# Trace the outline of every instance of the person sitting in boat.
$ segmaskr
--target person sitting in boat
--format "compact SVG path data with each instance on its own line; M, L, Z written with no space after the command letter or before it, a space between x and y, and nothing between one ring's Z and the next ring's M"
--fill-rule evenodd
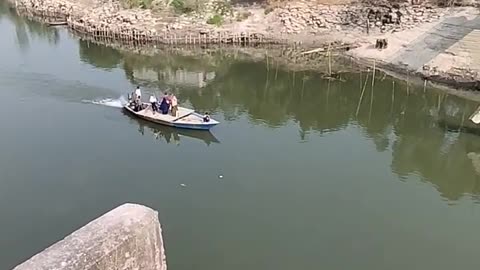
M164 97L163 99L162 97L162 101L159 107L160 110L163 115L168 114L170 104L169 106L169 104L167 100L168 99Z
M175 117L177 116L178 108L178 103L177 99L175 95L171 94L170 97L171 113L171 115Z
M151 95L149 101L152 107L152 110L154 114L158 111L157 104L158 101L157 100L155 96Z
M210 117L208 112L206 112L203 118L204 123L205 122L209 122L210 121Z

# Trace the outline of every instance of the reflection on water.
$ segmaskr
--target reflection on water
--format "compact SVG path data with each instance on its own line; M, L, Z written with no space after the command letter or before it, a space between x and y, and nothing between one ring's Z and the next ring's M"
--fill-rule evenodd
M6 1L0 1L0 21L3 17L7 18L15 24L15 29L16 39L17 43L21 49L25 50L29 49L30 44L32 39L37 39L35 38L46 40L52 45L58 44L60 36L57 28L47 26L38 22L32 21L28 21L19 16L18 15L13 8L8 5Z
M131 119L131 121L138 123L138 130L140 134L144 135L151 136L157 140L164 140L168 144L172 143L173 144L180 145L182 136L183 137L200 140L204 142L208 146L213 143L220 143L220 141L209 131L188 130L182 129L178 129L166 126L164 126L140 119L133 116L126 111L122 110L123 113Z
M295 72L283 68L274 61L249 61L235 50L172 53L164 50L152 56L139 55L71 38L65 30L31 26L0 4L0 29L18 40L0 40L2 57L10 61L0 61L0 98L11 100L1 106L0 159L0 215L4 218L0 235L0 268L7 269L37 252L98 215L125 201L142 203L157 209L162 215L170 265L174 269L316 269L319 265L328 269L454 269L453 264L461 262L461 268L476 269L475 248L480 239L475 232L479 220L480 142L477 127L467 120L478 104L431 89L424 90L378 73L372 89L372 74L345 73L338 81L327 80L315 72ZM209 112L223 123L210 132L179 130L153 124L121 113L121 97L140 84L145 96L168 89L176 94L182 105ZM50 39L56 33L60 38L57 44ZM179 188L180 183L186 183L188 188Z
M379 152L392 151L393 158L391 169L401 177L416 173L437 188L444 197L450 200L457 200L465 194L480 194L477 184L480 179L467 153L480 151L480 143L474 135L476 127L468 129L468 116L476 110L477 103L430 89L426 91L380 74L376 78L374 89L368 86L361 100L360 85L364 85L367 74L344 74L341 81L329 81L312 72L296 73L274 68L266 68L264 63L255 63L244 61L227 61L221 65L210 59L191 59L195 64L189 72L203 76L204 72L215 72L216 76L210 80L206 86L201 88L183 84L172 84L168 81L156 80L155 73L159 77L172 68L160 63L164 56L148 58L137 56L144 61L137 60L133 54L126 54L123 59L123 64L132 70L131 82L135 84L142 82L151 85L158 84L160 88L173 86L179 99L190 104L197 110L221 113L229 122L246 115L251 122L271 128L280 128L292 120L298 125L300 141L308 141L309 137L337 131L352 125L358 126L373 143ZM183 56L169 55L171 63L175 57L182 59L175 65L188 69ZM460 133L448 131L444 125L447 120L451 131L454 124L463 127ZM135 75L137 70L151 73L151 81L146 75L138 79ZM371 85L371 74L366 84ZM91 63L97 62L94 58Z
M121 55L118 51L113 49L109 47L101 46L94 43L83 40L79 40L79 53L81 61L91 64L98 68L107 69L107 70L112 69L116 67L120 64L121 60Z
M402 178L408 175L417 174L437 188L444 197L450 200L457 200L465 194L480 194L477 185L480 178L467 154L473 152L480 152L478 138L474 136L480 130L468 121L468 117L477 107L476 103L435 90L419 88L377 73L374 88L371 88L371 74L341 74L341 80L327 80L314 72L294 72L283 69L274 62L253 62L237 59L235 52L216 51L197 57L161 52L153 56L140 55L107 47L79 39L79 54L82 61L98 68L111 70L119 66L133 85L141 85L147 89L147 93L154 91L158 94L167 88L174 92L182 103L193 106L197 111L207 111L222 114L226 121L234 121L245 115L252 123L274 129L282 127L292 120L298 127L298 139L307 142L310 137L338 131L350 126L358 126L373 143L378 152L392 151L391 169ZM218 141L213 135L205 136L193 133L180 133L168 128L154 127L143 121L139 121L141 134L147 126L156 138L162 138L168 143L176 142L182 136L200 139L207 144ZM27 28L47 40L57 29L30 26L3 7L2 14L7 14L14 22L18 33ZM361 93L363 85L367 85L363 97Z

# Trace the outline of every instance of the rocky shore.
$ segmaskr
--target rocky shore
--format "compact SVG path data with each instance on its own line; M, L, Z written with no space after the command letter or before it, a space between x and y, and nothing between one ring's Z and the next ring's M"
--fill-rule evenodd
M69 27L83 33L113 37L114 39L125 38L155 42L161 42L176 36L180 44L188 34L189 37L208 36L207 42L215 42L211 37L254 34L258 36L263 36L266 41L285 43L289 41L306 42L310 40L326 40L324 34L334 31L338 37L343 31L356 35L361 35L367 32L372 33L394 31L400 31L411 28L426 22L433 22L439 19L445 13L447 9L435 8L430 4L413 5L409 2L392 4L388 1L378 0L371 2L367 1L338 5L326 5L313 1L300 0L291 2L273 9L266 8L258 5L253 5L249 7L236 7L227 2L222 6L219 1L210 1L205 3L202 11L179 15L174 13L166 6L157 12L150 9L125 9L119 0L8 0L14 3L17 8L28 15L39 17L53 17L67 22ZM221 17L221 23L211 23L208 19L217 16ZM169 41L165 43L176 43Z
M304 0L290 1L272 8L255 4L247 6L236 6L224 1L220 2L213 0L206 2L202 10L183 14L176 14L166 5L158 10L134 8L125 8L119 0L7 0L13 3L20 12L28 16L40 18L49 18L54 21L65 21L69 28L85 36L113 42L117 41L136 42L146 45L168 44L172 45L191 44L233 43L246 44L302 44L306 51L333 41L340 41L344 44L352 44L344 48L360 47L347 53L361 63L377 61L377 66L397 72L414 74L439 83L479 90L480 86L479 71L463 67L459 68L457 61L450 61L451 68L437 68L441 63L427 61L420 67L395 61L402 52L409 49L409 44L416 42L424 35L441 23L445 18L454 16L461 11L457 8L440 8L427 1L404 1L364 0L353 2L348 0L343 4L322 4L326 1L308 1ZM384 50L373 48L377 39L388 39L388 48ZM216 16L221 19L221 23L213 23L209 20ZM318 53L309 56L314 58ZM418 50L412 46L411 50Z
M278 9L278 15L282 22L287 33L295 33L306 31L313 33L321 32L323 30L344 30L362 32L366 32L368 27L370 32L374 32L401 31L405 29L409 29L426 22L432 22L438 20L446 11L446 9L438 8L434 8L431 4L427 3L417 5L413 5L409 2L393 4L386 1L376 1L376 3L369 3L341 5L320 5L312 1L302 1L290 3L284 8Z

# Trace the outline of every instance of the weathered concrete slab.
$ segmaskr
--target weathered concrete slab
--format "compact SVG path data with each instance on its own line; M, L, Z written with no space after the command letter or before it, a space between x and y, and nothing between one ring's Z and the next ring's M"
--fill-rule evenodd
M448 72L452 69L460 69L471 70L480 74L480 30L473 30L467 35L462 39L457 42L449 48L443 53L440 54L431 61L427 65L438 67L438 70Z
M108 269L123 270L167 270L166 262L160 223L158 219L158 213L150 208L134 204L124 204L91 222L55 244L18 266L13 270L104 270Z
M464 16L460 16L458 17L451 17L444 20L431 30L421 36L414 42L407 46L408 47L390 61L393 64L405 66L411 70L419 70L426 64L464 38L474 30L476 29L480 29L480 15L472 19Z

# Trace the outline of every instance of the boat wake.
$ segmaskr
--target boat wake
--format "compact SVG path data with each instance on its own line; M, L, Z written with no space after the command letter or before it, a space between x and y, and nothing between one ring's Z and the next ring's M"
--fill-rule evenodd
M116 99L107 98L98 100L85 100L82 102L89 103L99 105L107 106L109 107L122 108L126 103L127 105L127 100L124 96L120 96L120 98Z

